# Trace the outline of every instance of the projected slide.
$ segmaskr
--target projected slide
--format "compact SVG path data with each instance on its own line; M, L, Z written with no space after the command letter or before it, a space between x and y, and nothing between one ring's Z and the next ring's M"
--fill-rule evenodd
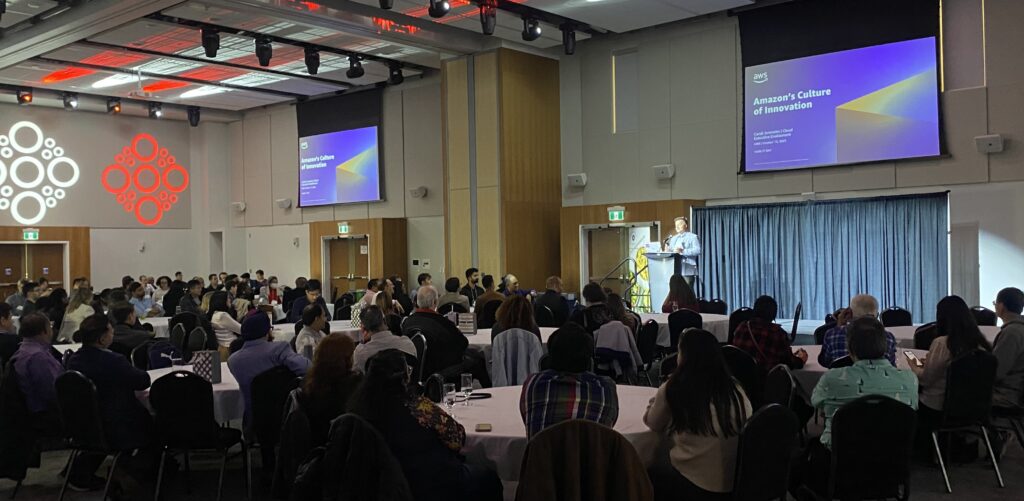
M299 206L311 206L376 201L381 199L378 145L378 127L374 126L299 138Z
M923 38L749 67L745 69L745 153L744 170L748 172L790 169L939 155L940 151L937 70L935 37Z

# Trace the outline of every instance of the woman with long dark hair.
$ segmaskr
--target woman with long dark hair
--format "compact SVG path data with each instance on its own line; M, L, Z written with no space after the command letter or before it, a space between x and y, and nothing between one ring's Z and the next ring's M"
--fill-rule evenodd
M327 336L317 345L312 366L304 378L301 402L309 418L313 444L318 445L326 442L331 421L345 412L350 398L356 391L362 379L360 374L353 371L353 355L356 343L346 335L338 333Z
M613 320L620 321L633 332L635 333L639 326L637 317L630 311L626 307L626 305L622 298L617 294L612 293L607 295L607 299L606 304Z
M491 330L491 337L492 339L505 330L516 328L528 331L534 333L540 340L541 336L540 331L534 316L533 307L529 299L523 296L513 295L501 303L495 315L495 323Z
M226 360L231 343L241 335L241 325L235 317L235 309L228 304L228 293L224 291L218 291L209 294L209 304L207 315L212 327L218 343L218 349L221 354L222 360Z
M673 445L669 453L672 468L654 469L650 472L656 500L730 500L739 434L745 421L752 414L751 405L740 385L733 378L727 366L716 338L706 330L690 329L680 335L677 358L677 367L667 382L659 388L644 417L645 424L652 430L672 435Z
M681 275L675 274L670 278L669 286L670 290L662 306L662 313L671 313L680 309L688 309L699 313L699 303L692 288Z
M349 403L349 411L365 419L381 433L400 464L416 500L421 501L472 500L494 501L502 499L501 481L494 472L466 465L460 453L466 437L463 426L425 397L414 395L409 389L411 371L403 352L391 349L380 352L369 359L363 384Z

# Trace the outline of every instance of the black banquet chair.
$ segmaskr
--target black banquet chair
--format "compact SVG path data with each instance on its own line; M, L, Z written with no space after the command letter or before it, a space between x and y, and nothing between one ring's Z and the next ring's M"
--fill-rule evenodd
M647 379L648 385L653 385L649 373L653 363L656 360L658 348L656 343L659 329L659 324L654 320L650 320L642 325L637 336L637 348L641 358L643 365L640 369L640 376Z
M753 310L748 307L741 307L730 314L729 319L727 339L728 339L727 344L731 344L736 330L740 325L752 319L754 314Z
M468 313L467 309L461 305L456 303L448 303L441 306L437 309L437 312L442 315L445 315L449 313Z
M477 325L478 323L478 329L487 329L492 328L496 320L496 314L503 301L493 300L486 303L485 304L478 314Z
M849 355L845 355L847 356L840 357L834 360L829 367L829 369L834 369L838 368L849 367L853 365L853 358Z
M96 389L93 383L78 371L67 371L56 379L55 386L57 400L65 436L71 449L71 453L65 469L67 473L58 500L63 500L67 489L74 463L81 453L97 453L105 455L113 454L113 461L107 475L102 499L106 499L110 488L112 476L123 453L128 452L112 450L106 441L99 409Z
M733 376L742 386L754 408L759 407L764 385L764 375L762 370L751 355L741 349L731 345L722 346L722 354Z
M264 471L272 471L276 457L275 450L279 440L286 402L291 391L299 386L300 379L286 367L279 366L260 373L254 378L251 385L252 399L252 430L261 453ZM250 451L254 444L249 443Z
M891 307L881 313L881 322L886 327L912 326L913 324L912 316L911 312L900 307Z
M763 407L752 415L743 426L739 436L732 498L736 501L766 501L775 499L786 500L791 460L790 454L799 429L798 418L791 410L781 405L770 404Z
M994 311L981 306L976 306L971 309L971 311L976 321L979 326L997 326L997 317Z
M668 319L670 336L670 350L675 352L675 347L678 347L679 338L683 331L689 328L703 329L703 321L701 315L694 311L687 309L680 309L668 315Z
M928 350L932 342L938 335L937 325L934 323L928 323L915 329L913 340L913 345L915 349L924 350Z
M552 311L547 305L536 304L538 305L534 305L534 316L538 327L560 327L556 322Z

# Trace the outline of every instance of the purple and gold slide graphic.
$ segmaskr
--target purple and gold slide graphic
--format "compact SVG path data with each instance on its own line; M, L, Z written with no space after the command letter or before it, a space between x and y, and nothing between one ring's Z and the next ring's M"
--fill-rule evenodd
M745 171L777 170L931 156L940 154L937 70L935 37L905 41L749 67L745 71Z
M299 138L299 206L311 206L376 201L380 200L380 189L378 143L378 128L374 126Z

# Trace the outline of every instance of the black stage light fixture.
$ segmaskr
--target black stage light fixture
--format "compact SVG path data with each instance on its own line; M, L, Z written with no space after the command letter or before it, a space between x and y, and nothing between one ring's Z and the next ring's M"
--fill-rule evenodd
M17 96L17 103L20 105L26 105L31 104L33 98L33 94L31 89L19 89L16 94Z
M483 35L493 35L495 30L497 9L495 5L488 1L480 4L479 12L482 31Z
M62 97L64 108L69 111L77 109L79 104L77 94L71 93L63 93Z
M429 0L428 14L433 18L441 18L445 16L450 10L450 3L446 0Z
M202 46L204 49L206 57L211 58L216 57L218 51L220 47L220 37L218 32L212 28L201 28L201 38Z
M113 114L119 114L122 110L121 100L118 98L109 98L107 102L106 108L108 113Z
M542 31L538 20L534 18L523 17L523 30L521 35L523 40L529 42L537 40L541 35Z
M346 73L346 77L351 79L355 79L364 76L365 72L362 66L360 59L356 56L349 56L349 62L350 66Z
M568 55L572 55L575 53L576 43L575 30L569 25L561 25L562 37L562 42L565 54Z
M255 52L260 66L265 67L269 66L273 54L273 50L271 40L266 37L259 37L255 39Z
M310 47L305 47L304 52L304 58L307 71L309 75L316 75L320 64L320 52L316 48Z
M148 106L148 113L150 118L160 119L163 115L162 110L162 104L154 102L150 102Z
M187 109L187 116L190 126L195 127L199 126L200 118L200 108L196 106L189 106Z
M393 85L401 85L404 81L404 76L402 70L400 66L390 66L388 84Z
M384 9L389 10L393 8L394 0L379 0L379 2L380 8Z

